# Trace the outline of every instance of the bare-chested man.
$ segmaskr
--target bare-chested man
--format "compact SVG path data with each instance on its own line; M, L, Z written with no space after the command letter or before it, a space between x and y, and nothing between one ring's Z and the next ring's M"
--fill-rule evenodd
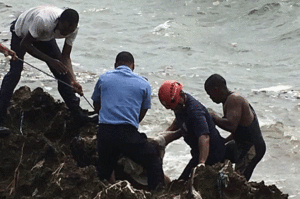
M211 111L211 115L216 125L225 130L231 133L226 139L226 153L225 158L230 160L236 164L236 170L243 174L247 180L249 180L255 167L265 154L266 146L262 136L257 117L254 110L245 98L231 91L227 88L226 81L223 77L217 74L213 74L205 81L205 90L212 100L214 102L218 104L223 103L223 117L219 117L215 112Z

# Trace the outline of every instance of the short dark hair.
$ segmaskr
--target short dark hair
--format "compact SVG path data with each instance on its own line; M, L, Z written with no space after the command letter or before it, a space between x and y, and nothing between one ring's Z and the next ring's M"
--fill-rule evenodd
M67 22L71 24L77 24L79 21L79 15L77 11L73 9L69 8L68 8L64 10L59 18L60 21Z
M134 63L134 59L132 54L128 52L124 51L120 52L117 56L115 61L116 65L116 66L125 65L129 65Z
M226 81L221 75L217 74L215 74L211 75L205 82L205 86L204 84L205 89L215 87L223 86L223 87L225 86L226 88Z

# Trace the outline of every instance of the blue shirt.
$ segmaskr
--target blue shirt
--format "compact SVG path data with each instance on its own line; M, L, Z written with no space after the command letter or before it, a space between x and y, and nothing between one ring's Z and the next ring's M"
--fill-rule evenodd
M183 133L184 140L191 148L191 152L192 156L199 156L199 151L198 142L200 135L208 134L210 138L209 154L206 162L209 166L223 160L225 153L225 149L224 140L219 133L215 126L215 124L212 119L206 108L197 100L187 93L185 93L187 97L185 104L185 108L180 112L176 112L175 114L177 121L181 126Z
M130 124L138 128L139 126L139 117L141 109L151 109L151 89L150 85L148 81L142 77L132 72L130 68L126 66L120 66L113 70L109 71L99 77L99 79L96 84L93 92L92 99L94 102L101 103L101 108L99 112L99 123L106 124Z

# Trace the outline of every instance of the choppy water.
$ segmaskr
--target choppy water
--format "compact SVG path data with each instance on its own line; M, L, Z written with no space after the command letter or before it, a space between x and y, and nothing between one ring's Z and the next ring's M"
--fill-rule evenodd
M134 55L136 62L135 72L147 77L152 85L153 105L141 125L140 130L152 136L164 130L171 122L173 118L172 112L164 109L160 104L157 98L157 92L160 85L165 79L177 79L185 85L184 90L197 98L205 105L221 112L221 106L213 103L205 93L203 85L207 77L214 73L219 73L227 79L228 87L246 97L256 110L267 145L267 153L257 167L251 179L257 181L263 180L268 184L275 184L292 198L300 198L300 151L299 147L300 139L300 90L299 81L300 69L299 65L300 39L300 0L229 0L225 1L197 0L184 1L180 0L112 0L108 1L56 0L39 1L35 0L2 0L0 4L0 40L9 47L9 24L21 12L33 6L49 4L61 7L70 7L76 9L80 14L80 31L73 48L72 59L78 78L84 89L85 96L89 99L93 90L94 85L99 75L113 68L114 60L117 53L124 50L129 51ZM180 140L170 145L167 149L164 165L165 172L173 179L177 178L190 158L188 147ZM28 85L32 88L41 86L56 98L60 98L56 88L56 82L26 65L21 81L18 86ZM25 56L26 61L48 72L47 65L29 56ZM0 70L1 80L8 69L3 60ZM91 109L86 101L82 98L82 107ZM222 135L227 136L226 132L221 131Z

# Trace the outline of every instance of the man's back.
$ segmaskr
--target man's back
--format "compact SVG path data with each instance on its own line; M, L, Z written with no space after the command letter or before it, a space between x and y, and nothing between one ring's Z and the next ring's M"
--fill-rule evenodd
M248 101L243 97L242 96L235 93L232 93L232 94L228 96L226 101L224 104L224 114L225 118L227 116L227 112L232 111L230 105L227 104L231 103L229 104L234 104L235 108L234 110L237 111L240 116L239 119L238 126L250 126L252 123L254 119L254 115L251 109Z
M57 23L56 21L57 19L63 11L62 9L56 7L50 6L38 6L40 7L35 7L28 10L24 12L18 17L15 28L16 33L19 37L23 37L27 34L28 30L32 35L34 38L41 37L40 39L42 40L42 38L47 38L50 33L50 31L53 31ZM43 33L39 31L43 29L48 31ZM41 24L45 24L43 25L41 27ZM45 34L47 35L42 35Z
M151 108L151 88L149 83L143 78L132 72L130 68L126 66L120 66L114 70L108 72L100 77L97 85L101 91L101 107L99 116L100 118L100 123L109 124L130 124L138 128L140 109L147 109Z
M199 137L204 134L208 134L210 138L209 156L207 160L207 164L211 165L222 160L224 156L225 150L224 141L217 130L213 121L205 106L204 106L197 100L193 97L187 93L185 93L187 97L186 102L186 106L185 110L180 114L175 114L176 118L179 123L185 123L185 124L182 130L185 142L191 147L193 153L199 153L198 140Z

